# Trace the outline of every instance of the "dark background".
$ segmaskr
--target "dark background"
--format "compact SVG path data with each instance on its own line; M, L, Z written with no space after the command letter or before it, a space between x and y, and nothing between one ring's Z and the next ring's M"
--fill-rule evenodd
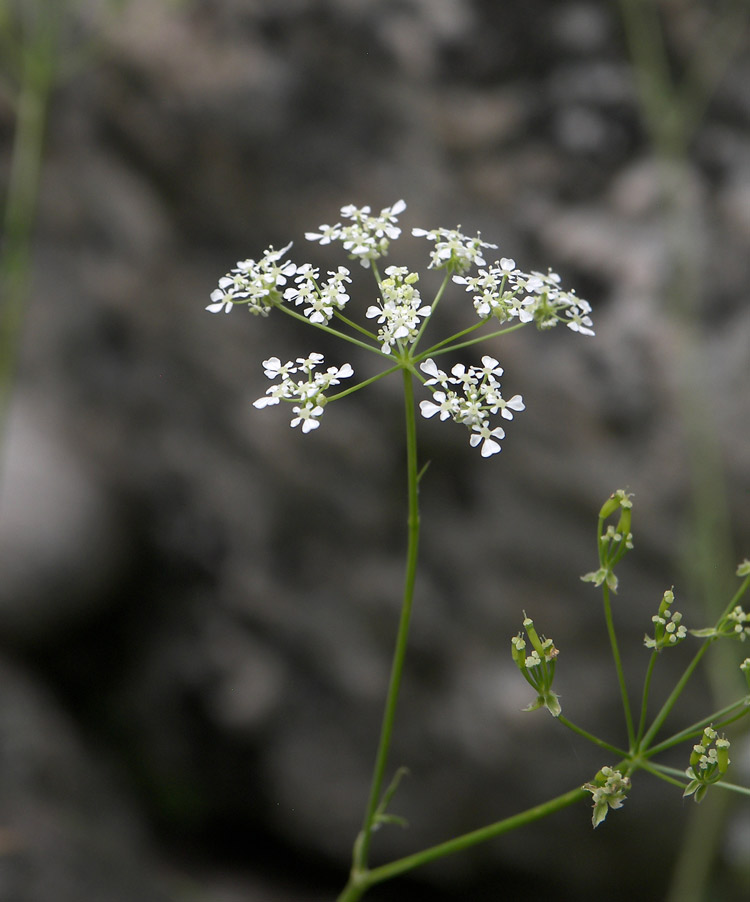
M750 550L750 49L740 3L626 3L646 18L624 21L617 3L468 0L215 0L208 2L133 0L128 4L71 3L60 34L61 71L50 107L28 307L5 443L0 525L0 899L10 902L245 902L311 902L336 898L366 798L399 605L405 534L402 417L396 380L332 406L313 435L290 430L285 410L251 407L267 386L260 360L318 351L367 375L373 363L279 317L211 316L204 309L219 277L237 261L294 240L294 258L333 268L344 261L335 250L305 243L304 232L336 220L341 205L409 203L390 261L426 271L427 245L408 236L413 226L476 229L526 270L553 267L594 306L596 338L527 329L482 348L502 361L506 394L523 393L528 409L509 425L502 455L483 461L457 425L420 421L421 455L433 462L422 485L423 541L413 631L391 763L411 768L391 807L411 822L376 835L374 860L405 854L516 812L589 780L607 759L540 713L520 713L531 698L509 655L525 609L562 650L557 674L565 714L616 743L625 742L598 594L578 577L595 566L595 516L614 488L633 491L635 550L623 566L615 611L634 699L648 658L641 641L664 590L673 585L688 626L706 626L735 588L734 567ZM679 791L639 774L630 799L594 833L584 805L372 892L373 900L665 899L685 835L711 846L707 895L691 877L694 899L744 900L750 887L750 816L745 802L720 810L681 801ZM731 647L729 677L720 665L695 682L692 708L675 713L675 726L703 717L720 684L739 695L742 648ZM6 66L0 96L0 184L6 184L11 159L17 85ZM469 300L455 290L441 304L444 328L468 326ZM688 661L688 642L660 661L657 693ZM750 747L735 734L732 779L748 783ZM357 266L354 300L372 303L372 286Z

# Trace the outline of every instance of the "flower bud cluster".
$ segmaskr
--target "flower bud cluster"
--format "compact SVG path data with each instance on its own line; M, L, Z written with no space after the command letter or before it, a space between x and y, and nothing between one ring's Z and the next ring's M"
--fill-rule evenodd
M383 208L377 216L371 215L371 208L367 206L360 208L350 205L341 208L341 217L351 221L351 225L321 225L318 232L307 232L305 236L308 240L324 245L339 240L351 259L358 259L363 267L369 268L372 262L387 254L390 242L400 236L401 230L396 224L398 215L406 209L406 202L400 200L391 207Z
M483 242L479 233L474 237L470 237L461 233L459 225L458 229L452 230L440 228L429 231L421 228L412 228L412 235L416 237L424 237L434 242L435 246L431 254L431 261L428 268L444 269L452 273L464 273L472 267L485 265L485 261L482 255L482 248L489 248L496 249L497 245ZM454 281L460 281L460 277L455 276Z
M495 317L501 324L517 317L521 323L535 322L539 329L548 329L563 321L571 330L584 335L594 335L590 304L585 300L577 297L574 291L564 291L560 286L560 276L551 270L545 274L534 271L526 273L517 268L514 259L503 258L486 269L480 270L477 276L470 278L456 274L452 281L465 286L466 291L473 294L474 308L481 319Z
M682 614L676 611L670 613L670 608L674 601L674 594L672 589L665 591L657 613L652 617L652 621L655 625L655 633L653 638L646 635L643 640L646 647L656 650L675 645L684 639L688 633L685 626L681 624Z
M690 758L690 766L685 770L690 782L684 791L683 798L693 794L695 802L700 802L705 795L709 786L719 781L726 772L730 762L729 755L730 741L723 737L719 738L716 730L709 726L704 729L701 741L693 747Z
M741 605L737 605L733 609L722 622L719 628L721 634L737 639L743 642L750 637L750 614L746 613Z
M525 615L523 626L532 648L530 654L527 654L527 644L521 632L511 639L511 654L520 672L537 693L537 699L523 710L529 711L536 710L545 706L555 718L561 714L561 708L558 695L552 689L556 662L559 652L551 639L540 638L534 626L533 620Z
M501 448L499 441L505 437L505 431L500 427L490 428L489 416L499 414L507 420L512 420L514 411L519 412L526 409L521 395L515 395L506 401L502 396L498 377L504 373L496 358L486 355L481 358L482 367L471 366L467 369L463 364L456 364L451 370L450 375L439 369L431 357L420 363L420 369L430 377L425 382L426 386L438 386L438 390L432 389L432 401L424 400L420 403L421 414L428 419L438 414L441 420L452 419L467 426L471 432L470 443L472 447L481 446L481 456L486 457L499 452ZM460 392L449 387L456 386Z
M266 395L253 403L257 409L277 404L282 400L292 402L297 401L298 405L291 408L295 415L291 422L292 428L300 424L302 432L306 433L318 427L327 400L324 393L328 388L339 384L341 379L351 377L355 372L348 362L341 367L330 367L324 372L313 372L316 368L324 362L324 355L312 352L308 358L301 358L282 364L279 358L273 357L263 361L265 375L270 379L281 378L280 382L272 386L266 391ZM296 374L302 374L305 378L297 380L290 378Z
M599 532L598 549L600 566L598 570L590 572L581 577L582 581L594 583L597 587L605 584L615 593L619 582L613 568L633 546L632 535L630 531L632 519L632 494L622 490L616 490L604 504L599 513ZM604 520L619 513L616 527L610 523L602 533Z
M750 657L747 657L740 665L740 669L744 675L748 684L748 688L750 689ZM750 696L747 696L744 704L750 704Z
M594 809L592 819L592 823L595 829L606 817L609 809L618 809L622 807L631 785L631 779L610 766L603 766L592 782L585 784L582 788L592 793Z
M282 256L291 248L291 243L279 250L269 247L259 261L249 259L238 262L235 268L219 280L219 287L212 292L210 296L212 303L205 308L210 312L214 313L222 311L229 313L235 304L245 304L252 314L267 316L271 308L281 300L280 290L297 270L295 263L281 261Z
M380 283L381 299L378 305L370 305L365 314L367 318L376 318L381 327L378 332L378 339L381 343L381 351L385 354L390 353L393 346L400 342L412 343L418 335L421 319L430 315L432 307L423 304L418 290L414 287L419 277L417 273L410 273L406 267L390 266L385 270L386 276Z
M746 613L741 605L736 605L731 611L722 618L716 626L704 629L690 630L691 634L700 638L728 638L737 639L743 642L750 638L750 614Z

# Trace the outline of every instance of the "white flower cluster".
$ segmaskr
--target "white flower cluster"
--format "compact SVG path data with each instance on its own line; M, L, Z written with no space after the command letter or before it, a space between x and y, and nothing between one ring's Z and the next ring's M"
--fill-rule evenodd
M699 803L705 795L709 787L719 781L726 772L730 763L729 755L730 741L720 735L710 724L704 729L700 742L694 745L690 757L690 763L685 772L690 781L684 790L683 797L693 795L694 801Z
M736 638L744 642L746 639L750 638L750 614L747 614L741 606L737 605L733 609L726 617L723 625L723 634Z
M323 413L326 402L324 393L329 387L338 385L341 379L351 377L355 371L348 362L339 368L330 366L325 372L313 372L316 368L324 362L324 355L312 352L307 358L301 358L282 364L279 358L273 357L263 361L265 375L270 379L280 378L282 381L272 386L266 391L266 395L253 403L256 408L262 408L279 403L280 400L300 402L292 410L295 415L292 419L291 426L301 425L302 432L307 433L319 426L319 419ZM300 373L306 377L297 381L290 376Z
M438 385L440 390L433 390L432 401L423 400L420 404L421 414L428 419L437 414L441 420L452 419L467 426L471 430L470 445L475 447L481 444L481 456L488 457L501 451L499 441L505 437L505 431L500 427L490 428L489 416L499 413L504 419L513 420L513 411L519 412L525 409L522 396L516 395L506 401L501 394L501 387L497 378L504 373L496 358L484 355L481 367L472 366L467 369L461 364L456 364L449 375L437 367L433 359L429 358L420 364L420 369L429 376L424 385ZM461 391L456 391L448 386L457 386Z
M427 317L431 312L431 306L422 304L419 292L414 286L419 277L417 273L410 273L406 267L389 266L385 271L386 277L380 283L381 298L378 305L371 305L366 312L366 318L376 318L381 327L378 332L378 339L381 343L381 351L385 354L390 353L392 346L400 341L413 342L417 336L420 325L420 317Z
M297 270L295 263L281 261L282 256L291 248L291 243L277 251L271 247L266 250L262 258L257 262L251 259L240 261L232 271L219 280L219 287L210 294L212 303L205 308L212 313L223 311L229 313L235 304L246 304L251 313L267 316L272 306L280 300L280 288L286 284L289 276L294 275Z
M455 230L440 228L432 230L417 228L412 229L412 236L428 238L436 244L431 256L430 268L440 268L447 269L451 272L460 273L467 272L473 265L480 266L485 264L481 249L486 248L496 249L497 245L482 242L479 234L472 238L461 233L460 228Z
M576 295L574 291L564 291L560 286L560 276L551 270L545 274L534 271L526 273L517 268L514 259L503 258L486 269L481 269L475 277L468 278L461 275L455 275L452 281L464 285L467 292L472 293L475 310L482 319L493 316L502 323L517 317L521 323L535 321L540 329L552 328L561 320L572 330L585 335L594 335L590 304Z
M396 224L398 215L406 209L406 204L402 199L392 206L383 208L377 216L371 215L371 208L367 206L360 208L350 205L343 207L340 212L342 218L351 220L352 225L321 225L318 232L306 232L306 239L323 245L340 240L351 259L358 259L363 267L369 268L372 262L387 254L390 242L400 236L401 230Z
M592 823L595 828L604 821L609 809L615 810L621 808L625 800L631 785L631 779L610 766L603 766L597 775L594 782L584 784L582 788L592 793L594 811L592 818Z
M670 589L664 593L657 613L651 618L655 626L654 638L647 635L644 638L645 647L657 650L677 644L687 637L687 628L681 623L682 615L679 611L672 612L670 608L674 601L674 592Z
M345 267L339 266L336 272L328 271L329 280L321 286L318 285L319 270L309 264L304 264L296 269L295 286L287 288L284 292L284 300L293 301L297 306L306 304L303 310L304 315L313 323L328 325L336 310L341 311L350 299L344 283L351 282L350 271Z

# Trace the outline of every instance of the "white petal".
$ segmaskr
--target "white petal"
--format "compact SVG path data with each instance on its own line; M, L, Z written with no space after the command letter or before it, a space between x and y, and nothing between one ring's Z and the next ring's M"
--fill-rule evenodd
M440 371L432 358L428 358L420 364L420 369L425 373L434 378L436 378L440 375Z
M501 446L496 442L489 438L484 441L481 452L481 456L486 458L501 451Z
M420 402L420 409L423 417L430 418L440 411L440 406L428 400L424 400Z

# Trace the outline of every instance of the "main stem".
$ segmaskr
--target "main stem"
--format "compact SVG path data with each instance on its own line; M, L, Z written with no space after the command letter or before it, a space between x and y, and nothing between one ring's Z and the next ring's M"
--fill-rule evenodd
M406 651L416 576L420 522L418 502L418 480L415 406L412 374L405 368L403 373L406 428L408 510L408 540L406 570L401 613L379 741L368 803L361 833L355 846L352 870L352 877L366 870L371 836L384 782Z

